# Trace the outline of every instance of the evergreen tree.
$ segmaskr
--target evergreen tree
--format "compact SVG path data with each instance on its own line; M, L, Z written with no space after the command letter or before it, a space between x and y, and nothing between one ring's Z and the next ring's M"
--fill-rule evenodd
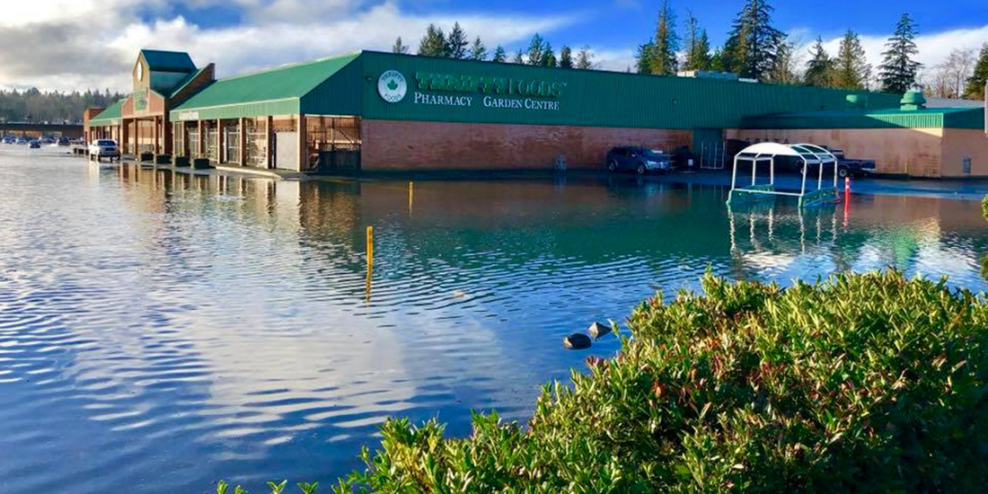
M841 42L838 55L835 61L834 76L834 86L839 88L855 90L866 89L871 75L871 66L867 63L865 51L861 45L859 35L848 29Z
M653 59L656 51L654 42L651 38L645 43L638 46L635 56L636 60L635 71L640 74L651 74L652 68L654 66Z
M795 43L787 40L780 43L776 51L776 55L773 67L769 75L769 81L778 84L795 84L799 83L799 76L796 72L798 61Z
M471 47L470 52L470 59L473 60L484 61L487 57L487 50L480 37L478 35L475 39Z
M523 64L525 63L524 58L524 52L522 49L518 49L513 58L512 63L519 64Z
M527 63L530 65L541 65L544 63L545 47L545 42L539 33L535 33L531 39L527 54Z
M986 84L988 84L988 42L982 48L976 65L972 77L968 79L965 94L965 98L983 101L985 98Z
M492 57L492 62L502 63L506 62L506 52L502 46L498 45L496 48Z
M784 40L783 33L771 25L771 13L775 10L764 0L746 0L745 6L735 19L722 53L722 58L725 69L737 73L742 77L762 80L766 80L769 73L774 66L777 49Z
M686 29L686 37L685 70L710 70L711 59L709 42L706 30L700 29L696 18L690 12L688 15Z
M724 60L723 51L720 47L713 52L710 59L709 69L712 71L723 72L727 71Z
M917 33L915 24L908 13L902 15L891 38L886 43L887 51L883 53L884 60L880 67L880 80L884 91L896 94L903 94L915 86L918 72L921 65L912 58L919 53L915 41Z
M403 44L401 36L398 36L392 48L392 52L398 54L407 54L409 51L409 47Z
M446 39L446 56L456 59L464 59L467 55L467 48L469 42L465 32L461 27L457 21Z
M419 55L435 57L443 57L447 56L447 48L446 39L442 29L430 23L424 36L421 41L418 51Z
M822 38L818 37L811 51L811 58L807 64L804 80L807 85L822 87L830 87L833 83L833 62L823 46Z
M571 47L564 45L560 52L559 65L560 68L565 68L570 69L574 67Z
M556 56L549 42L546 42L543 47L542 65L546 67L556 67L558 63Z
M658 75L675 75L678 68L677 53L679 49L679 38L675 31L675 14L667 0L663 0L656 26L653 52L650 57L650 73Z
M584 45L580 50L577 55L575 64L575 68L583 70L591 70L595 68L595 64L593 61L593 56L590 50L589 46Z

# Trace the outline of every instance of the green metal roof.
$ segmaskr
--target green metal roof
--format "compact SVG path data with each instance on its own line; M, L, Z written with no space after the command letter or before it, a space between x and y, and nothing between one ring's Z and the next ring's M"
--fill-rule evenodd
M285 66L263 72L218 80L173 110L171 116L173 120L181 120L182 113L195 112L198 119L229 118L299 113L300 100L358 57L358 53Z
M742 128L767 129L838 129L847 128L870 129L909 128L932 128L985 129L984 109L978 108L921 108L919 109L895 109L863 111L859 110L841 111L825 111L769 115L747 118L742 121Z
M849 109L848 95L858 95L858 112L873 111L877 108L897 108L901 95L785 85L761 84L724 80L651 76L611 72L535 67L515 64L459 60L366 51L343 56L281 67L263 72L218 80L169 112L172 120L216 119L290 114L357 115L367 119L472 123L557 125L669 129L711 129L738 128L744 118L760 115L780 115L795 112L842 112ZM397 69L408 80L408 96L396 103L385 102L376 89L381 73ZM561 89L555 96L539 96L526 89L502 94L504 88L524 84L528 87L555 87ZM459 86L422 83L419 74L457 82ZM531 108L524 106L529 98L535 102ZM459 103L452 105L448 103L454 95Z
M121 117L121 112L122 106L125 100L121 99L111 105L90 120L89 123L92 126L101 126L118 124Z
M188 53L181 52L142 49L141 52L148 64L150 70L154 71L175 72L191 72L196 70L196 67Z

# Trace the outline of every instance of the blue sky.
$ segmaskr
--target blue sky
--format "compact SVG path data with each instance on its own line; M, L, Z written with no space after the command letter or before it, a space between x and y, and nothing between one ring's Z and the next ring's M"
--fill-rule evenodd
M564 44L593 44L611 47L633 45L648 37L654 27L659 1L613 0L609 2L550 0L534 2L523 0L505 0L498 2L473 0L401 2L404 11L425 16L438 13L454 17L458 11L466 15L480 13L558 16L562 13L572 13L577 17L571 25L547 33L547 37L558 47ZM778 28L802 37L819 35L825 38L837 37L848 28L863 34L885 35L891 30L903 12L908 12L918 21L922 32L938 32L961 28L978 28L988 24L988 1L968 0L929 1L901 0L890 6L884 1L861 1L835 8L828 6L828 1L790 0L785 2L775 1L775 23ZM701 26L707 29L713 43L722 44L731 24L743 0L691 0L670 2L678 14L680 28L689 10L700 20ZM244 22L244 7L234 5L211 5L199 8L176 4L171 11L205 27L232 27ZM519 48L525 42L517 42L511 45Z
M399 34L414 51L427 25L434 22L448 30L455 20L461 22L470 36L480 35L491 48L500 43L510 50L525 47L534 32L540 32L557 50L565 44L575 47L589 45L600 68L620 71L633 64L634 48L651 36L660 2L637 0L569 1L389 0L36 0L8 3L0 20L0 46L31 46L31 57L25 57L22 50L0 50L0 87L39 87L45 89L83 89L96 86L127 91L128 73L137 51L142 47L188 51L199 65L215 61L220 77L362 49L387 50ZM953 49L976 50L988 41L988 0L899 0L891 9L886 1L862 0L835 8L830 1L775 1L775 25L806 46L821 35L832 53L836 51L839 37L848 27L860 33L871 65L879 65L884 42L902 12L909 11L920 25L920 59L930 68L942 62ZM688 8L708 31L714 46L721 44L743 0L671 1L679 17L680 31Z

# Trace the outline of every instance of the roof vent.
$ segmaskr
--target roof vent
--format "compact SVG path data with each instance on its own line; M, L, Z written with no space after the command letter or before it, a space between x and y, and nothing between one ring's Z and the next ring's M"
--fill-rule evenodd
M923 109L925 109L927 101L921 91L910 91L905 94L900 102L901 110L906 111L913 111Z
M868 96L861 94L850 94L846 96L847 105L851 109L863 109L867 108L868 104Z

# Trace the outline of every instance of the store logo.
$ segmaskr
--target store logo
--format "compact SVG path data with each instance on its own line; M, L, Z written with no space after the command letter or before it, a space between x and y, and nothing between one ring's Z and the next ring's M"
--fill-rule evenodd
M393 103L397 103L403 100L407 91L407 83L405 77L399 72L395 70L388 70L381 74L378 81L378 91L380 95L386 102Z

